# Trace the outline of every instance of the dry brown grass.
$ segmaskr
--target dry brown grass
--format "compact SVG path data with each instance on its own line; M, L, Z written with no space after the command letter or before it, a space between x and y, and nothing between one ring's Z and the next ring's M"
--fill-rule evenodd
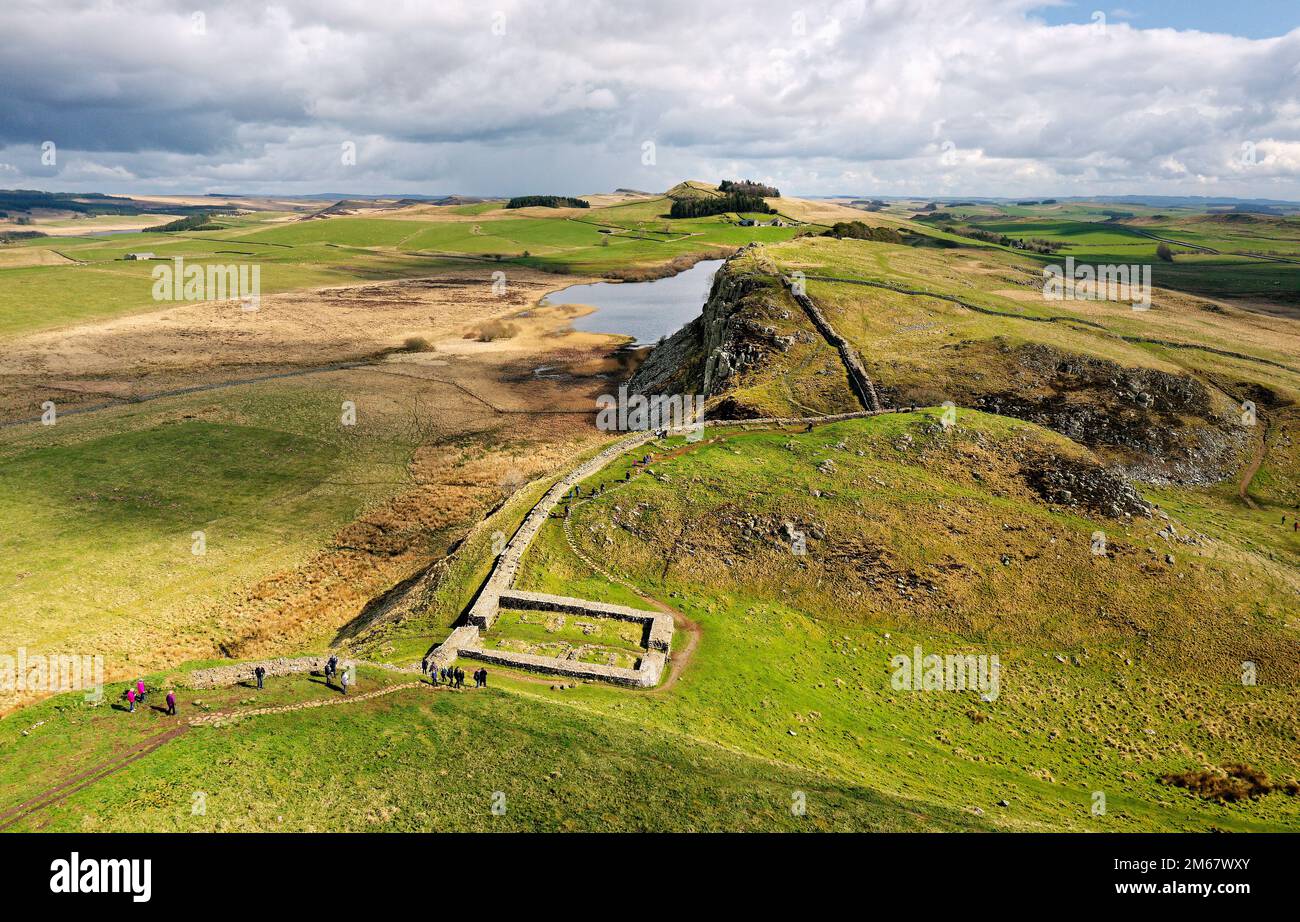
M1161 777L1162 783L1185 788L1204 799L1227 803L1262 797L1275 791L1281 791L1290 796L1300 795L1300 783L1293 779L1278 783L1273 782L1265 772L1243 763L1237 763L1218 767L1167 774Z

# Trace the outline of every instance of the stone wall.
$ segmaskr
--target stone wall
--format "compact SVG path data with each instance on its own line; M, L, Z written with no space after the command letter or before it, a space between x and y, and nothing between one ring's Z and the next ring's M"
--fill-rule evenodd
M646 625L649 633L648 649L670 652L673 624L671 616L665 613L567 597L517 590L510 590L500 595L500 606L507 609L549 611L619 620Z
M480 638L480 627L473 625L463 625L454 629L448 637L437 648L430 657L432 668L439 669L448 667L455 661L462 649L478 645Z
M632 669L506 651L485 649L477 646L460 649L460 656L511 668L581 679L596 680L629 687L650 688L659 683L666 661L665 653L655 651L648 652L642 655L638 668Z
M532 509L495 563L489 576L466 617L466 624L456 628L431 654L434 668L448 666L461 656L532 671L605 681L632 687L652 687L659 682L671 645L674 624L669 614L573 598L511 589L524 554L552 511L574 487L622 455L656 438L654 431L634 432L604 449L557 482ZM645 623L649 625L648 648L636 670L481 648L481 632L491 628L502 607L557 611ZM881 410L867 410L821 417L783 417L729 421L705 420L705 427L821 424L876 415Z
M525 552L551 512L574 486L596 473L617 457L655 437L652 431L634 432L603 450L556 483L532 509L495 563L492 572L467 616L468 623L483 629L490 628L498 615L500 594L508 589L513 582Z
M881 411L881 405L873 384L866 372L856 351L850 343L838 334L810 297L796 289L790 279L783 277L785 284L790 288L792 296L809 317L813 324L828 342L836 348L847 371L851 387L866 410Z
M234 665L213 667L193 671L186 676L184 684L191 689L207 689L234 685L242 681L255 681L254 670L259 665L264 666L268 677L323 671L328 656L314 656L298 658L278 658L260 661L244 662ZM351 668L357 661L340 659L339 663L340 669Z

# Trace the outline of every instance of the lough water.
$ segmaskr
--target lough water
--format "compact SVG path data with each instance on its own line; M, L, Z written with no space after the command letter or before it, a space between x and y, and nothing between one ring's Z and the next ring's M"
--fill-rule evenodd
M580 304L595 307L596 311L574 320L572 325L576 330L633 336L637 345L655 344L661 337L670 335L700 314L709 292L714 274L725 260L706 260L672 277L643 282L602 282L572 286L547 296L543 304Z

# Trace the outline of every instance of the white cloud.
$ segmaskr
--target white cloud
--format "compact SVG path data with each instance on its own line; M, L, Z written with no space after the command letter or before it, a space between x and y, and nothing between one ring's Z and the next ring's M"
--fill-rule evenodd
M1300 31L1268 40L1134 27L1113 10L1104 35L1089 23L1050 27L1028 16L1032 0L865 0L800 4L802 29L788 2L757 0L744 4L674 0L638 6L586 0L467 2L304 0L231 0L207 12L205 34L194 34L189 0L13 0L0 10L0 86L0 151L30 185L59 188L213 191L585 192L617 186L660 188L682 177L771 176L791 192L889 194L945 189L959 194L1196 193L1300 198L1300 97L1294 77L1300 56ZM60 168L40 167L39 143L51 138L60 143ZM1253 139L1261 154L1250 168L1233 168L1233 153ZM339 164L338 145L348 139L359 145L356 167ZM657 143L656 166L640 162L644 140ZM951 140L957 157L943 161L942 142ZM504 35L493 29L496 8L504 12Z

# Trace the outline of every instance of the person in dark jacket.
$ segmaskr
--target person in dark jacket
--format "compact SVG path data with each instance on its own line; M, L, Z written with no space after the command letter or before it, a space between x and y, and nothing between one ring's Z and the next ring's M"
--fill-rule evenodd
M266 671L264 667L259 664L255 669L255 676L258 689L263 689L264 685L264 679Z

